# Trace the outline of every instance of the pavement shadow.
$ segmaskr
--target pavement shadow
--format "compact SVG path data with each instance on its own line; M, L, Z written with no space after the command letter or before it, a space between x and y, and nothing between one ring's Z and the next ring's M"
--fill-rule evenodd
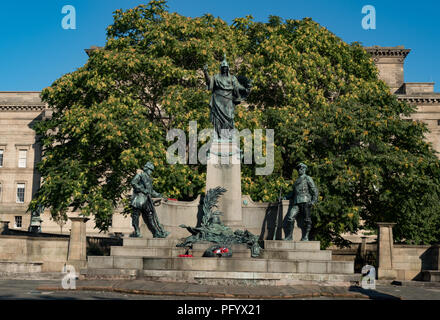
M361 288L363 287L354 286L350 286L349 289L350 292L354 292L362 294L367 296L372 300L401 300L401 298L397 296L395 296L377 291L378 290L366 289Z

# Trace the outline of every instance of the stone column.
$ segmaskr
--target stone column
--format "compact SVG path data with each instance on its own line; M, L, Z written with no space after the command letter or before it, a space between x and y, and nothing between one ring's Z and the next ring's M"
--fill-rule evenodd
M224 213L221 219L223 223L233 229L242 228L243 223L242 219L241 190L241 159L240 150L236 143L230 142L214 141L210 147L207 165L206 192L210 189L220 186L227 190L223 196L221 196L218 202L218 210Z
M396 223L390 223L382 222L377 224L379 228L377 244L378 245L377 249L378 273L378 279L395 279L397 275L396 270L393 270L393 238L392 229Z
M87 247L86 236L86 222L90 219L85 217L68 217L72 222L70 237L69 246L69 251L67 264L73 265L76 268L82 268L86 266L87 262L86 247ZM80 270L75 270L78 272Z

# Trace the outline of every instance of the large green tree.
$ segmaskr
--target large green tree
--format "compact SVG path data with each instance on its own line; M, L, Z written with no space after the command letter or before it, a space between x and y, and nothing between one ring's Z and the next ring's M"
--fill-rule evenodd
M275 130L275 169L271 175L255 176L255 165L242 165L242 190L256 201L275 201L280 188L287 194L297 174L295 167L299 162L305 162L320 191L320 200L314 212L314 235L325 244L341 242L340 233L358 231L360 218L366 221L366 228L374 228L378 221L397 222L394 232L396 239L416 243L431 243L440 238L439 203L439 162L431 146L422 139L427 130L423 123L401 119L416 111L413 107L397 100L381 80L370 57L359 43L348 44L309 18L285 21L272 15L267 23L255 22L251 16L235 19L231 25L209 14L194 19L167 11L165 1L152 1L147 5L114 13L114 23L108 27L106 47L92 51L87 63L76 71L63 76L42 92L42 99L54 109L53 117L37 124L36 129L43 146L43 161L37 166L45 180L30 207L40 203L51 208L53 217L65 214L69 207L95 217L98 229L106 230L115 207L129 197L131 177L148 159L156 165L155 188L170 197L186 200L193 199L205 189L206 167L202 165L166 164L166 134L172 127L189 131L189 121L197 121L199 130L211 127L207 116L210 93L205 88L202 66L208 64L211 73L217 72L220 59L226 54L233 74L246 76L254 81L253 90L246 103L236 107L236 125L238 129L270 128Z

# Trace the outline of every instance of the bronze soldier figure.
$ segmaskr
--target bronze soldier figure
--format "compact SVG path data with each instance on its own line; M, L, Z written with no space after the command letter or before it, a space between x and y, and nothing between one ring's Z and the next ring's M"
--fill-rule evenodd
M295 217L300 213L304 215L305 228L301 241L308 241L309 233L311 229L311 207L315 205L318 199L318 190L315 185L312 178L306 174L307 166L301 162L298 166L299 177L295 182L292 191L284 198L286 199L293 200L293 206L287 214L283 222L283 227L285 234L285 240L292 240Z
M142 216L154 238L166 238L169 234L169 232L164 230L162 225L159 223L155 208L155 204L160 203L161 199L153 201L151 197L158 198L162 198L162 195L153 190L151 174L154 169L154 165L150 162L147 162L143 169L143 172L136 175L131 182L133 189L133 193L131 201L132 211L132 225L134 228L134 233L130 236L135 237L141 237L139 226L139 217Z

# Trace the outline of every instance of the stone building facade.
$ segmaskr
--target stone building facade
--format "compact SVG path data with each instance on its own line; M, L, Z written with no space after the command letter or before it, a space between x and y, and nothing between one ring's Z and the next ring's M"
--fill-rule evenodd
M406 49L402 46L392 47L381 47L376 46L365 48L371 55L379 71L379 77L386 82L392 92L401 100L405 101L410 104L417 106L417 112L411 115L412 120L424 121L431 132L426 135L426 139L433 144L434 149L440 152L440 93L434 92L434 87L435 83L431 82L404 82L404 65L405 59L411 50Z
M10 221L10 228L24 229L28 227L29 223L29 215L25 214L28 205L39 186L40 178L38 173L35 169L35 165L40 159L41 152L40 147L36 140L35 133L32 128L35 123L44 119L48 110L45 105L41 102L39 92L0 92L0 220L5 220Z
M36 169L36 164L41 160L41 149L38 143L33 127L35 123L51 116L51 111L40 99L39 92L0 92L0 221L9 221L10 228L27 230L30 222L30 214L26 212L29 203L40 185L41 178ZM435 149L440 152L440 93L434 92L434 83L430 82L422 83L404 83L404 64L406 56L410 53L410 49L406 49L402 46L394 47L375 47L366 47L378 68L380 78L388 84L392 92L400 99L417 106L417 112L410 117L425 122L430 130L426 137L428 141L432 142ZM130 218L115 213L109 233L120 232L127 234L132 231ZM60 226L50 219L49 213L45 212L42 216L42 232L69 233L70 221L64 226ZM94 222L90 219L87 223L87 233L92 234L100 232L94 228ZM360 237L345 235L348 240Z
M38 142L33 126L38 122L51 116L52 111L40 100L40 92L0 92L0 221L8 221L10 229L28 230L30 222L30 214L27 210L29 204L40 185L41 177L36 169L36 165L41 159L41 148ZM71 224L70 220L63 225L59 225L51 219L50 214L47 209L42 216L42 232L57 233L64 233L68 235ZM127 233L131 231L131 221L118 213L114 218L115 227L109 231ZM94 221L88 220L87 227L89 234L99 234L98 230L94 229Z

